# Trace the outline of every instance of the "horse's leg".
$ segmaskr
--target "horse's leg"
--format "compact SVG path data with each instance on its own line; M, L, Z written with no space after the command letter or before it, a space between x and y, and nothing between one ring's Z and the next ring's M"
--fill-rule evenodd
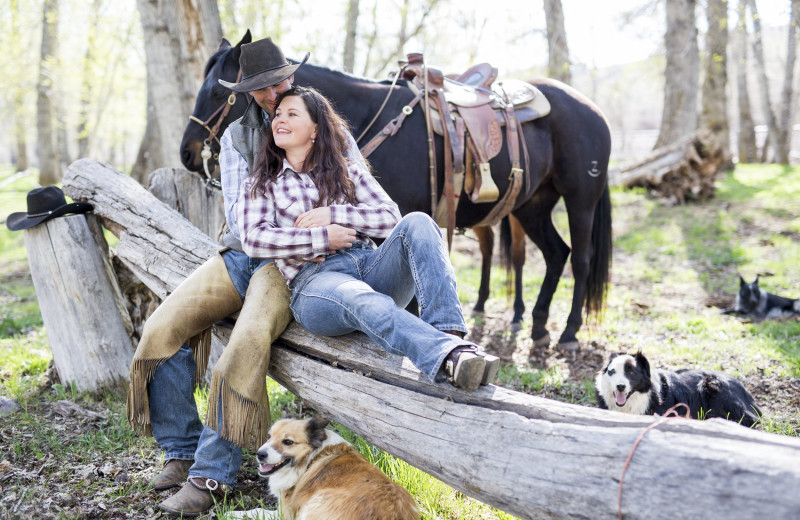
M493 256L494 232L490 226L478 226L471 228L478 239L482 258L481 267L481 278L477 302L473 309L473 314L479 314L484 312L484 307L490 292L490 275Z
M522 322L525 309L523 294L523 268L525 261L525 232L521 224L517 218L509 214L509 221L511 233L512 263L515 275L515 295L513 307L514 313L511 328L511 332L518 332L522 327Z
M549 345L550 339L546 326L549 315L549 308L568 257L570 253L570 249L560 236L552 222L551 211L561 196L550 182L541 186L530 200L513 213L520 223L528 236L542 252L546 265L546 273L532 312L533 323L531 336L536 347Z
M583 324L582 315L585 299L591 259L593 253L591 239L594 211L594 206L588 207L574 203L570 204L569 196L565 196L572 248L571 255L571 263L574 280L573 296L570 313L567 319L566 327L559 340L558 348L565 351L575 351L579 346L576 334Z

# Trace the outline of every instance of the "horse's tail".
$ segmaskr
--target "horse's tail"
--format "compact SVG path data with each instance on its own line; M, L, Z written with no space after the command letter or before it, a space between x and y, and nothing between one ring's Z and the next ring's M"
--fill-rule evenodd
M612 228L611 205L609 188L606 183L604 191L595 209L591 240L593 251L591 258L585 296L585 310L588 315L601 313L604 307L609 281L609 273L612 260Z
M510 222L508 215L507 215L500 220L500 236L499 241L501 266L506 270L506 293L510 296L512 292L513 282L511 274L513 264L512 259L512 238Z

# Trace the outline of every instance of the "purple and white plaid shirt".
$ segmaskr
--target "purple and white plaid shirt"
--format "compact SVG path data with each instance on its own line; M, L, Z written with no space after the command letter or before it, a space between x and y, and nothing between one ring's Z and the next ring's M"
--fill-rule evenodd
M275 182L269 183L265 195L253 197L250 191L252 179L248 179L237 203L240 235L244 252L251 258L274 258L282 274L290 283L309 259L336 252L329 248L326 227L303 229L294 227L297 218L303 213L312 209L319 198L318 189L308 174L294 171L288 162L284 159L283 168ZM356 164L350 162L348 172L355 185L356 206L343 202L331 205L331 223L356 230L356 240L375 246L370 237L386 238L400 219L399 209L370 173Z

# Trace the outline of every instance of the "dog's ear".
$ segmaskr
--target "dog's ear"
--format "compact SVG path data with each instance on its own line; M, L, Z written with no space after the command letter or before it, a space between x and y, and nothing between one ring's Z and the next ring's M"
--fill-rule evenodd
M755 279L753 283L753 286L758 287L758 285L760 274L757 274Z
M611 362L612 361L620 354L617 352L613 352L611 353L610 353L609 357L602 371L603 373L607 373L609 367Z
M741 275L739 275L740 281L740 288L746 285L746 283L744 279Z
M642 370L646 377L646 378L650 378L651 373L650 372L650 366L648 361L644 355L639 350L635 356L636 363Z
M317 414L309 421L306 428L310 445L315 448L319 448L328 436L325 431L325 427L330 423L329 419L319 414Z

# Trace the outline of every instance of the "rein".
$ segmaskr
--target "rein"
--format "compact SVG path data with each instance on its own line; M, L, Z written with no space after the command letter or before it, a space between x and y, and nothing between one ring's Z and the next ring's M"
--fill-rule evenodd
M203 170L207 178L206 183L216 187L221 187L220 183L214 179L208 167L208 161L212 156L211 143L215 140L221 146L220 140L217 136L222 123L227 116L231 108L235 104L237 97L237 92L231 91L226 101L216 110L212 114L206 121L203 121L193 115L189 116L190 121L197 123L209 132L209 136L203 142L203 149L200 156L203 160ZM242 76L242 72L240 68L237 75L236 84L240 81ZM209 127L209 123L219 115L219 117L213 127ZM214 160L218 160L218 154L214 154Z
M359 143L379 117L386 105L393 91L400 76L406 67L404 66L398 70L398 71L382 104L373 118L356 140L356 143Z

